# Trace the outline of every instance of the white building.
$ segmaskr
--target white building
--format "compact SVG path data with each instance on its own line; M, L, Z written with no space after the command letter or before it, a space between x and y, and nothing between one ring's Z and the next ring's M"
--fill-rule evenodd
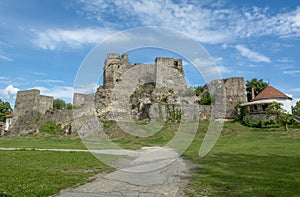
M266 108L271 104L275 102L283 104L282 105L282 109L287 113L291 114L292 112L292 98L283 93L275 88L271 86L267 86L267 87L249 102L241 104L241 106L245 106L247 108L247 112L251 114L255 114L266 113Z
M5 125L5 131L8 131L10 126L12 123L13 117L13 113L11 113L5 116L6 120Z

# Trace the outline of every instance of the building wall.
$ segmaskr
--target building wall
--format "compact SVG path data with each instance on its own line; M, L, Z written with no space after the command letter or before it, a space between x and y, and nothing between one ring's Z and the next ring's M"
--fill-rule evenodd
M8 131L11 124L12 124L13 118L6 118L5 127L5 131Z
M286 111L288 114L292 114L292 100L288 99L274 99L277 101L275 102L282 103L282 109Z

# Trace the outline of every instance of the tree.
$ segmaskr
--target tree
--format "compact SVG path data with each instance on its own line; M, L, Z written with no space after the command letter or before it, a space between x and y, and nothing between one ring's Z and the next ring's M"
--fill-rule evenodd
M274 102L275 103L270 104L266 110L269 116L271 115L275 115L276 116L276 120L284 126L285 131L289 131L288 126L288 124L291 124L293 120L293 116L289 114L287 114L285 110L282 109L281 105L283 104Z
M254 88L254 92L255 96L256 96L269 85L261 79L258 80L257 78L254 78L249 81L248 79L246 82L247 97L249 102L252 98L252 88Z
M13 111L9 103L10 102L5 102L0 99L0 121L3 122L5 121L5 116L9 114Z
M74 109L73 108L73 105L71 103L67 103L65 107L65 109L70 110Z
M292 114L298 116L300 116L300 101L297 101L295 106L292 107Z
M195 90L196 96L200 96L204 89L202 86L199 86L195 88Z
M65 101L61 99L54 99L53 104L53 109L61 110L65 109L66 105Z

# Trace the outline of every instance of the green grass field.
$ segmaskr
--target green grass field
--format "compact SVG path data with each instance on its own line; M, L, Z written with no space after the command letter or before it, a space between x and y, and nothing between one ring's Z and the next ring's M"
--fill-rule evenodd
M112 169L104 165L89 153L62 152L42 151L0 151L1 162L0 165L0 196L47 196L56 194L62 189L85 183L91 177L97 173L111 171Z
M205 158L198 158L198 152L209 122L202 122L199 126L198 132L193 142L183 156L198 165L185 191L188 196L300 196L300 131L299 126L290 127L290 132L284 132L282 128L271 128L259 129L246 127L237 122L226 122L221 135L215 146ZM68 153L45 151L0 151L1 162L0 167L0 196L47 196L55 194L62 189L86 182L94 174L111 170L88 153ZM74 137L27 135L28 136L0 138L0 147L39 148L52 148L85 149L79 138ZM121 131L115 123L109 121L105 126L105 132L114 138L112 140L125 148L138 149L144 146L163 146L176 134L177 124L168 125L161 131L150 137L142 138L131 136Z

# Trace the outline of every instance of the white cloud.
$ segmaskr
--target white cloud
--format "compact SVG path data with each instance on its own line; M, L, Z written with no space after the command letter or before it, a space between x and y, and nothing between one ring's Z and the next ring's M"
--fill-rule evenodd
M38 72L29 72L30 74L42 76L48 75L46 73Z
M252 7L252 8L231 9L224 8L224 4L220 4L216 7L210 5L212 1L199 1L195 2L189 1L183 1L175 2L170 0L142 1L117 0L113 1L97 0L81 0L81 12L90 19L98 20L100 24L104 25L118 27L115 29L134 27L145 25L154 25L168 27L183 31L199 41L207 43L221 43L230 41L237 38L246 38L267 35L273 35L281 37L300 37L300 7L292 11L281 9L275 15L272 10L265 8ZM115 19L107 22L108 17Z
M49 83L64 83L64 81L60 80L55 80L47 79L45 80L36 80L36 82L40 82Z
M6 56L0 54L0 59L11 62L14 60Z
M296 77L299 77L300 75L300 70L287 70L283 71L284 74L289 75Z
M73 87L65 86L58 86L49 88L47 87L37 86L29 89L38 89L40 90L42 95L44 95L51 96L55 98L59 98L64 99L70 101L73 97L74 89Z
M293 98L292 102L292 106L295 106L298 101L300 101L300 98Z
M289 90L292 92L300 92L300 87L296 88L293 88Z
M269 63L272 61L269 58L257 52L253 51L249 49L243 45L236 45L235 48L240 52L242 56L246 57L252 61L255 62L264 62Z
M3 96L7 99L11 99L15 97L15 96L19 90L19 89L15 87L12 85L8 85L2 92Z
M82 47L82 45L87 44L97 44L108 36L115 32L114 31L109 29L101 28L86 28L84 29L49 29L45 31L34 31L36 37L32 42L39 47L46 50L54 50L61 47L65 47L75 48Z
M231 72L229 71L231 70L223 66L217 66L212 60L208 59L204 59L196 58L196 59L192 61L192 64L196 66L201 73L201 74L205 79L207 81L211 81L213 80L222 78L221 75L222 74Z

